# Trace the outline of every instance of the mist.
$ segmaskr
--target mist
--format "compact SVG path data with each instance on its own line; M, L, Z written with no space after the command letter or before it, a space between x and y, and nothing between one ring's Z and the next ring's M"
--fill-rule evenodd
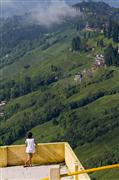
M53 25L54 24L60 24L64 22L66 18L74 18L78 16L81 16L81 12L80 11L76 11L76 9L75 9L71 6L67 4L64 0L60 1L62 0L56 0L58 1L51 0L49 4L46 6L36 5L38 6L32 9L31 14L29 18L30 21L34 23L36 23L40 25L43 25L49 27Z

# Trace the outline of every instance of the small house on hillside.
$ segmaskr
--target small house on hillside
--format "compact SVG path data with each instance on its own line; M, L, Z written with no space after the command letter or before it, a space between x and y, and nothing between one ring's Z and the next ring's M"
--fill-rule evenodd
M88 22L85 27L85 31L90 32L95 32L98 31L94 28L89 26Z
M6 105L6 101L1 101L0 103L0 107L2 107Z
M83 75L81 74L76 74L74 78L74 81L77 83L81 83L83 79Z
M96 32L96 29L90 27L86 27L85 30L85 31L90 32Z
M104 56L102 54L100 55L97 54L95 58L95 65L96 63L97 67L101 67L105 65L105 63Z

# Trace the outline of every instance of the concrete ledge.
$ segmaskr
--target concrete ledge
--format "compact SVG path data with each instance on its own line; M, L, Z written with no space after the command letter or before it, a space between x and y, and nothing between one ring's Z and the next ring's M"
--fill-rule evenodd
M6 167L7 165L7 146L2 146L4 147L0 147L0 167Z
M84 170L84 168L77 157L72 149L68 143L65 143L65 162L70 172L77 172L81 170ZM83 180L83 179L90 180L89 176L87 175L89 174L84 173L86 174L80 175L76 175L74 176L74 180L82 179Z
M65 161L65 143L46 143L42 144L38 144L36 147L36 151L33 157L33 164L38 164L42 165L47 164L60 163ZM12 166L23 165L25 160L27 156L25 152L25 145L15 145L11 146L4 146L0 147L0 167Z
M50 168L50 173L49 180L60 180L60 167L59 166L55 166L57 167Z
M66 162L65 163L68 168L69 172L74 172L79 171L84 169L80 162L73 151L69 144L65 142L60 142L62 143L46 143L38 144L36 147L36 151L33 157L33 164L41 165L52 164L57 164L62 162ZM26 149L25 145L14 145L12 146L4 146L0 147L0 167L25 165L24 164L25 160L26 160L27 154L25 153L25 149ZM50 179L52 180L56 175L56 180L59 180L59 169L54 168L52 169L51 170L51 175ZM88 174L85 174L81 175L76 175L72 178L75 180L82 179L86 180L90 180Z

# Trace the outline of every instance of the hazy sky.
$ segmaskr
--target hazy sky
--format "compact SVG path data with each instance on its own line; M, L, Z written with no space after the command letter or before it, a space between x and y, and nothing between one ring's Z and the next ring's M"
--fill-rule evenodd
M60 6L60 3L62 7L62 1L63 3L66 2L68 4L74 4L81 1L82 0L0 0L0 9L1 13L0 14L6 16L17 14L22 14L27 11L28 12L36 8L37 8L38 11L38 8L46 7L50 4L51 4L56 7L57 10L58 6ZM103 0L103 1L108 3L112 6L119 7L119 0ZM95 0L93 1L97 1L99 0Z

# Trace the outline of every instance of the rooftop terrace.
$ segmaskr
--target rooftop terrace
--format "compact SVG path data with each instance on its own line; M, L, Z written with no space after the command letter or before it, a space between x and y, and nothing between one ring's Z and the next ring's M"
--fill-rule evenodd
M17 166L2 168L0 168L1 175L1 179L4 180L18 180L16 179L21 180L39 180L46 177L49 177L50 168L55 168L59 166L57 165L43 165L39 166L36 166L24 168L23 166ZM67 173L68 171L67 167L64 165L62 166L61 164L60 173L60 174ZM60 178L63 180L68 179L66 180L71 179L72 179L72 177L68 177L70 178Z
M33 158L33 167L29 167L25 168L23 167L25 159L26 159L25 149L25 145L4 146L0 147L0 180L39 180L43 178L49 177L50 180L58 180L56 177L58 172L54 171L59 169L59 176L63 174L65 174L69 172L73 172L78 171L84 169L80 162L69 145L68 143L47 143L45 144L38 144L36 148L36 152ZM83 180L90 180L89 176L85 173L85 174L67 177L61 178L60 176L59 179L64 180L71 180L69 179L76 180L80 179Z

